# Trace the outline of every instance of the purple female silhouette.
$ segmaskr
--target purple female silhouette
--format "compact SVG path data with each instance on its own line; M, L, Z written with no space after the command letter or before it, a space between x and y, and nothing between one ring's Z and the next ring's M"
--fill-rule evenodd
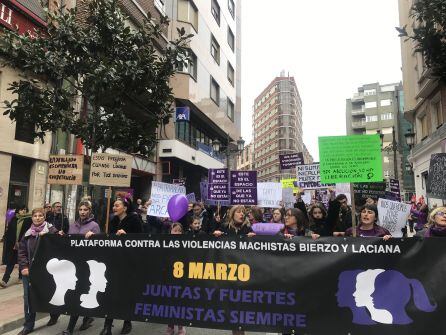
M381 273L375 278L375 290L372 296L375 308L380 309L384 309L390 312L393 317L393 324L409 324L414 321L407 315L405 308L412 296L416 307L420 310L426 312L432 312L436 310L437 305L431 303L422 284L416 279L409 279L399 272L392 270L388 270Z
M367 311L366 307L357 307L353 294L356 290L356 283L357 275L365 271L363 270L352 270L350 271L345 271L340 274L338 281L338 286L337 299L339 307L346 307L350 308L353 314L353 323L363 325L373 325L377 323L371 319L371 317Z

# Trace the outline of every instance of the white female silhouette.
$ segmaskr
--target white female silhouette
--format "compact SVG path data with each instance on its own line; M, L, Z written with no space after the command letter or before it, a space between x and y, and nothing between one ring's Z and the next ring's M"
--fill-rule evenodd
M375 289L375 280L377 276L386 270L380 269L374 269L365 271L357 275L356 282L356 290L353 294L357 307L366 307L371 315L371 319L377 322L384 324L392 324L393 320L392 314L388 311L384 309L375 309L373 299L371 296Z
M68 290L75 290L76 282L77 282L76 271L75 265L71 262L67 260L60 260L56 258L52 258L47 262L46 269L53 277L56 287L54 294L51 300L50 299L50 304L57 306L61 306L65 304L65 295Z
M90 289L88 294L82 294L80 298L81 302L81 307L92 309L98 307L99 305L97 301L97 292L105 292L106 287L107 283L107 279L105 278L106 264L102 263L92 260L87 261L90 269L90 275L89 279L91 284Z

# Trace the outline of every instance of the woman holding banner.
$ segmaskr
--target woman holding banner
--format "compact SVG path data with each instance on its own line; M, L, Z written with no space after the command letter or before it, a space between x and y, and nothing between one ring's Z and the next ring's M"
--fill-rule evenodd
M223 235L227 235L231 236L238 235L246 235L250 237L255 235L251 227L251 225L246 216L245 211L245 207L240 205L238 206L233 206L229 211L229 215L227 224L221 227L221 231L220 229L214 231L214 236L219 237Z
M78 207L79 219L70 225L69 228L68 234L73 235L83 235L87 238L90 238L92 235L100 233L100 229L98 223L94 221L94 217L92 214L92 206L91 201L85 200L80 202ZM63 335L69 335L73 334L75 326L78 320L79 316L77 315L71 315L69 321L67 328L63 333ZM94 319L90 317L84 317L82 324L79 328L80 332L81 331L88 329L91 325ZM60 231L59 234L63 235L63 231Z
M417 236L432 237L446 237L446 207L438 207L431 212L429 216L429 220L430 226L424 230L417 233Z
M119 236L131 233L142 233L142 222L138 214L134 212L134 210L130 198L123 197L118 199L114 202L113 209L114 216L110 224L110 234L115 234ZM104 323L104 327L100 334L101 335L112 335L113 319L106 318ZM128 334L132 331L132 326L131 321L127 320L123 322L123 327L120 334Z
M308 221L306 216L303 211L297 208L291 208L286 211L285 218L285 226L281 234L286 238L292 238L296 236L305 236L308 228Z
M39 238L43 235L47 233L53 234L57 232L56 228L47 222L45 220L45 210L42 208L37 208L32 210L32 223L29 229L25 233L19 245L18 252L18 256L19 270L21 271L24 291L24 305L25 321L23 329L20 331L19 335L27 335L33 331L35 323L36 313L30 311L29 296L30 290L29 271L37 246Z

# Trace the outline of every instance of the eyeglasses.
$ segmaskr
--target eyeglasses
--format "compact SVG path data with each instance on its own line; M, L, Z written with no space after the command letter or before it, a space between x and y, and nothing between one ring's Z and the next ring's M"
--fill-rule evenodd
M434 215L437 216L437 215L440 216L446 216L446 213L441 211L438 212Z

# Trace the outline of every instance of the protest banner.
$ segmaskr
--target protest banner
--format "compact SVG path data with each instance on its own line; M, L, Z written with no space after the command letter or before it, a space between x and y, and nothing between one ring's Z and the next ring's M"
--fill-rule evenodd
M305 163L304 162L303 153L299 152L301 153L287 154L283 155L279 155L280 169L283 170L290 169L294 169L297 165L301 165Z
M230 179L231 205L257 205L257 171L231 171L230 175Z
M50 155L48 165L48 176L47 180L48 184L63 185L78 185L82 184L83 172L83 155Z
M411 209L411 205L395 201L379 198L378 203L379 225L385 228L390 232L393 237L404 237L401 229L406 226L408 217Z
M293 178L289 178L291 179L281 179L282 189L290 188L292 189L294 193L300 193L301 191L299 187L297 187L296 182L297 184L297 179Z
M280 204L282 200L282 188L281 183L269 182L264 182L262 183L257 183L257 188L258 206L266 208L281 208Z
M446 246L442 238L411 239L353 238L340 238L328 237L315 240L303 236L287 240L276 236L205 238L195 238L182 235L165 235L151 236L139 234L108 237L100 234L88 240L81 236L60 236L45 234L39 241L39 246L30 269L32 311L56 314L63 314L158 323L190 325L194 327L249 331L321 335L331 334L392 335L445 334L446 296L444 292L444 276Z
M431 156L428 178L427 185L427 192L430 197L440 199L446 199L446 153L438 153Z
M367 198L370 198L376 201L380 198L386 198L386 182L376 182L374 183L353 183L353 187L355 198L355 202L356 206L363 206L365 203Z
M308 190L325 189L329 187L335 187L335 184L321 184L320 179L320 163L315 163L311 164L300 165L296 166L296 173L297 177L296 181L298 187L304 190Z
M381 146L381 141L379 135L352 135L348 136L341 136L319 137L320 173L322 183L339 183L362 182L379 182L383 180Z
M116 155L104 153L93 153L91 161L89 183L92 185L110 186L125 187L130 187L133 157L128 155Z
M229 193L228 169L208 169L208 199L212 200L223 201L229 201L230 194Z
M151 188L151 193L150 198L152 202L147 211L147 215L151 216L162 217L169 217L168 209L168 203L171 197L177 194L186 194L186 190L184 186L177 185L160 182L152 181Z
M293 193L293 189L291 188L283 188L282 191L282 197L283 205L285 209L293 208L294 206L295 201L295 197Z
M195 193L189 193L191 194L187 194L186 197L188 199L188 203L196 203L196 200Z

